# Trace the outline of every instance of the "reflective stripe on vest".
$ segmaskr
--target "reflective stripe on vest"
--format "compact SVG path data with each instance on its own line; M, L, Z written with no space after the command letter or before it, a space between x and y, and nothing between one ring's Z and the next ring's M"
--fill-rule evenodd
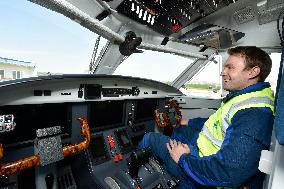
M222 121L222 134L223 138L225 137L227 128L229 127L231 120L230 120L233 116L235 112L234 111L238 109L240 107L248 105L257 104L263 103L266 104L273 106L274 104L274 103L270 98L266 97L254 97L250 98L240 102L237 102L233 104L232 105Z
M203 133L212 143L220 148L223 142L224 137L222 140L220 140L216 139L211 133L205 125L203 125L202 131Z
M235 113L234 111L240 107L247 105L258 104L262 103L271 105L272 107L274 103L271 99L270 99L267 97L253 97L243 101L232 104L229 110L222 121L222 126L221 124L222 132L222 140L219 140L214 137L208 129L206 125L203 126L202 131L203 133L212 143L220 148L221 148L221 146L225 137L227 128L229 127L231 121L230 120L232 117L233 113Z

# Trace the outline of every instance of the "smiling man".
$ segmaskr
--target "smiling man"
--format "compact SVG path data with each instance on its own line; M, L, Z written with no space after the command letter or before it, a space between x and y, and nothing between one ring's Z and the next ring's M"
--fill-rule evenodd
M228 50L229 57L225 63L224 68L221 74L224 85L224 89L230 92L222 101L221 107L212 115L207 119L198 118L187 120L182 119L180 128L175 129L171 137L168 137L158 133L147 133L139 144L139 148L151 147L153 155L161 159L164 163L165 167L169 172L180 180L179 188L193 188L218 187L241 187L245 186L251 189L257 188L262 188L263 174L258 171L258 163L260 158L261 150L268 149L270 145L270 141L274 117L274 97L273 92L270 88L270 84L264 81L271 71L272 62L268 54L259 48L252 46L239 46Z

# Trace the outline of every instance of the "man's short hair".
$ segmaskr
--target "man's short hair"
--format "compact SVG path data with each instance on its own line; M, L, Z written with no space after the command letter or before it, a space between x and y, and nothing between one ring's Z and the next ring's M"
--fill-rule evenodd
M260 74L257 76L259 77L258 81L263 82L267 77L271 71L272 63L272 61L270 57L266 52L259 48L254 46L239 46L237 47L228 49L228 54L231 55L240 55L244 57L245 58L246 68L252 68L256 66L258 66L260 69Z

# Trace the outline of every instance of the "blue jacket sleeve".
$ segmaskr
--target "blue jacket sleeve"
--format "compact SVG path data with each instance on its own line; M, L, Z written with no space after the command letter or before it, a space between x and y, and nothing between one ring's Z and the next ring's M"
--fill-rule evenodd
M173 130L173 132L171 136L171 138L182 142L183 143L187 144L190 146L195 143L200 131L201 131L202 126L203 126L206 119L202 118L196 118L189 120L189 125L187 126L181 126Z
M184 154L180 158L178 162L187 175L188 175L199 183L206 186L215 186L238 187L249 178L258 172L258 164L260 157L261 150L266 149L269 147L273 123L273 115L270 109L266 108L250 108L248 109L241 110L235 114L232 120L232 123L227 130L225 139L220 149L216 154L206 157L202 157Z
M204 124L207 119L205 118L195 118L193 119L189 119L188 124L188 126L193 128L199 131L201 131L202 128Z

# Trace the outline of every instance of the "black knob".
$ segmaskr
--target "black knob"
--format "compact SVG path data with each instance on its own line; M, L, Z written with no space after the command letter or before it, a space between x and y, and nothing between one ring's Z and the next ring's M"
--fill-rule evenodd
M54 178L53 174L47 174L45 178L46 186L47 189L52 189L53 188Z

